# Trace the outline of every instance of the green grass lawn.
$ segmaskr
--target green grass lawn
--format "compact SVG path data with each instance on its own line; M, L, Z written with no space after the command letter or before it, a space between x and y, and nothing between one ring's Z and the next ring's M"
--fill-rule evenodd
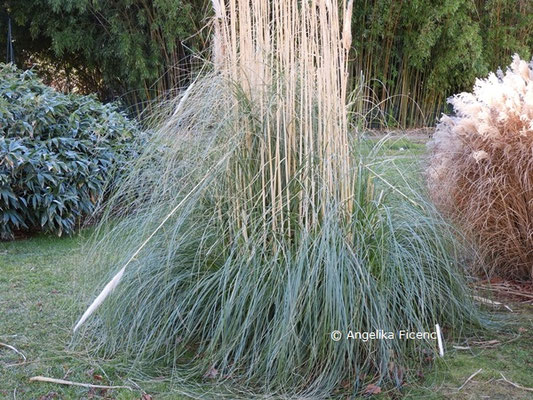
M78 304L80 298L76 291L75 276L82 254L80 248L85 239L82 235L71 238L48 237L41 235L29 239L0 244L0 342L14 347L25 355L26 360L10 349L0 345L0 399L81 399L87 398L140 399L143 393L172 392L164 376L148 382L137 380L138 374L127 372L127 361L118 359L110 360L97 359L88 355L85 351L72 350L72 327L83 311L83 305ZM136 389L96 390L79 387L28 381L32 376L41 376L99 385L126 386ZM169 394L161 398L183 399L183 396Z
M26 360L9 348L0 346L0 399L83 399L87 398L140 399L144 392L156 399L184 399L161 371L150 374L159 378L149 379L127 369L127 359L102 360L70 346L73 325L85 308L76 289L76 272L83 257L81 246L86 239L82 235L71 238L58 238L41 235L33 238L0 244L0 342L14 347L25 355ZM383 393L374 397L378 399L404 398L410 399L533 399L533 392L516 388L500 380L502 372L507 379L526 387L533 387L533 306L510 304L515 312L511 316L514 324L499 332L487 332L484 338L465 338L466 343L457 343L462 346L468 345L469 350L455 350L452 343L446 343L448 350L444 358L428 364L423 370L413 372L401 391ZM37 375L91 384L128 386L134 389L98 390L40 382L30 382L29 378ZM392 145L383 149L389 155L402 155L408 146L414 155L421 151L420 144L407 142L398 146ZM471 342L498 340L491 349ZM482 371L459 391L459 387L481 367Z

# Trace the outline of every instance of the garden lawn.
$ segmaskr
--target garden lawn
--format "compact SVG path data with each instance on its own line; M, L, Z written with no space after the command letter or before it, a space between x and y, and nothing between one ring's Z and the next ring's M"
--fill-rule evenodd
M114 390L95 390L79 387L28 381L31 376L43 376L99 385L123 385L138 389L135 381L128 380L123 371L127 365L123 360L100 360L92 358L84 353L69 350L73 324L82 311L83 305L79 305L79 297L75 292L74 273L82 256L80 249L85 237L61 238L41 235L33 238L7 243L0 243L0 342L14 347L24 354L26 359L5 346L0 346L0 399L37 399L41 400L94 398L139 399L144 392L137 390L120 389ZM148 383L151 390L168 392L165 381ZM182 398L177 395L169 398Z
M72 335L72 327L87 305L79 304L80 296L76 293L75 272L83 256L80 248L86 239L83 234L69 239L42 235L27 239L0 244L0 342L14 347L24 354L27 360L9 348L0 345L0 399L37 399L42 400L96 398L119 399L150 399L149 395L156 399L184 399L160 372L150 372L156 379L149 380L134 372L128 372L127 360L119 359L107 360L95 359L84 352L71 350L69 345ZM413 399L533 399L533 393L513 386L501 380L500 372L509 380L523 386L533 388L533 305L510 304L515 312L511 315L514 324L500 332L489 332L482 338L465 338L465 342L458 345L471 347L467 350L455 350L452 343L446 343L448 351L444 357L421 371L414 371L401 390L382 393L373 398L380 399L402 398ZM383 152L388 156L397 156L397 162L411 165L423 150L423 145L403 138L399 145L387 144ZM30 377L38 375L72 381L102 385L128 386L134 389L97 390L78 387L29 381ZM480 372L458 392L459 387L481 367ZM488 347L471 341L484 342L497 339ZM383 164L377 168L386 174Z

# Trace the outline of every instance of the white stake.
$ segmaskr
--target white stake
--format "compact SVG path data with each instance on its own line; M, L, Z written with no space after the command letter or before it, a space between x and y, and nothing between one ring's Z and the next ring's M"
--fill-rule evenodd
M441 329L438 323L435 326L437 334L437 340L439 349L439 353L440 357L443 357L444 355L444 351L442 335Z

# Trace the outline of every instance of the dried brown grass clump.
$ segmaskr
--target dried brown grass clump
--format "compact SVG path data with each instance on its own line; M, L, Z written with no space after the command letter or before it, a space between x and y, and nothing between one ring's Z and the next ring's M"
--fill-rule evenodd
M527 279L533 277L533 61L528 63L515 54L512 64L504 74L501 70L485 79L477 80L472 93L462 93L450 99L456 113L454 117L444 116L438 125L431 146L432 153L428 175L430 192L438 207L449 216L476 242L489 273L509 278Z

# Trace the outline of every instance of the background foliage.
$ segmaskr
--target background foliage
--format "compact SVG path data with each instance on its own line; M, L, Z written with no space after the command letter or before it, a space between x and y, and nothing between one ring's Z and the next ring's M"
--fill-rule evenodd
M489 71L508 65L512 54L518 51L525 60L531 57L533 46L533 2L526 0L493 0L489 1L451 0L438 1L430 0L397 1L392 0L364 0L354 6L353 33L356 51L352 68L352 74L357 84L363 74L365 87L364 95L374 107L365 105L361 111L367 113L372 110L371 120L402 126L422 126L433 125L444 109L446 97L463 90L470 89L476 77L485 76Z
M136 126L118 111L115 104L104 105L91 96L65 95L45 85L30 71L23 72L10 65L0 64L0 235L3 239L12 237L17 230L43 230L59 234L72 232L82 217L91 213L103 193L114 166L131 147L132 139Z
M189 37L200 30L203 16L208 13L202 7L203 1L191 0L121 0L109 2L98 0L6 0L2 2L4 14L1 18L1 40L5 40L7 12L13 19L17 63L29 66L37 63L41 70L48 73L47 83L53 81L67 91L76 88L85 93L97 93L101 100L110 100L120 96L132 105L154 97L168 89L183 85L186 73L190 68L190 51L187 46L202 48L201 36ZM61 72L61 79L57 79L57 71Z
M474 79L509 63L511 55L517 52L524 59L531 58L533 46L533 2L526 0L412 0L357 0L354 5L353 24L352 81L354 87L362 86L364 97L356 111L366 116L372 125L421 126L432 125L445 107L445 99L452 94L471 87ZM6 22L8 12L13 18L16 57L19 65L38 65L48 82L66 91L76 89L84 93L95 92L102 101L122 97L128 104L137 106L186 83L187 73L193 66L192 51L202 51L208 48L209 29L202 29L210 12L210 3L206 0L120 0L109 2L97 0L0 0L0 56L5 59Z
M407 1L385 0L361 0L355 2L353 18L353 45L351 74L354 87L362 86L364 97L356 111L365 115L373 126L431 126L445 108L445 99L452 94L471 87L475 78L508 63L511 55L517 52L525 59L531 58L533 46L533 2L526 0L419 0ZM76 89L84 93L96 92L102 101L120 97L140 111L143 102L161 95L186 83L188 73L195 63L191 51L202 51L208 48L209 29L202 30L211 7L207 0L120 0L109 2L98 0L3 0L0 4L0 45L1 57L5 59L6 22L8 13L13 19L16 57L19 64L28 66L37 64L47 81L66 91Z

